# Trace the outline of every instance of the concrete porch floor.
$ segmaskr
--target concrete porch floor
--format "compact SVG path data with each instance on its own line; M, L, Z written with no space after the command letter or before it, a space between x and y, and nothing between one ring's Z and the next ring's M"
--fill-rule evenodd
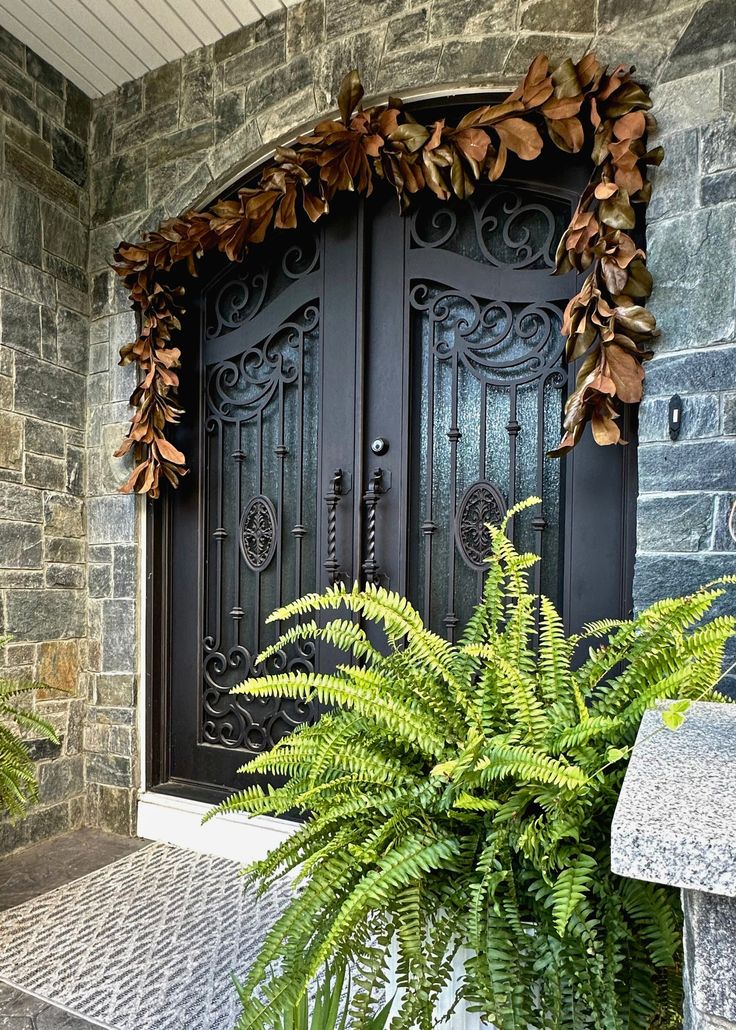
M96 830L83 829L56 837L0 859L0 911L6 910L79 878L145 846L147 842L118 836ZM0 981L0 1030L94 1030L95 1025Z

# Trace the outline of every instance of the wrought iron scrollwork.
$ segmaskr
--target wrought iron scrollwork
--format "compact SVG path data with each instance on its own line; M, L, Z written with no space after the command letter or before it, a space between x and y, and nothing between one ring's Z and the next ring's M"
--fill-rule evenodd
M274 556L278 537L278 521L274 505L267 496L259 495L249 501L242 515L240 526L240 544L243 557L249 568L255 572L261 572L267 568Z
M458 507L455 524L455 537L457 545L463 558L470 568L480 571L485 569L485 564L491 550L491 540L488 525L499 525L506 513L506 505L501 493L495 485L485 480L480 480L469 487L465 492Z

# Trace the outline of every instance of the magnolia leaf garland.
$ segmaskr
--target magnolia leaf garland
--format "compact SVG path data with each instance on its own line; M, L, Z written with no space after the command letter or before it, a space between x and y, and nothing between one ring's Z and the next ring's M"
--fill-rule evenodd
M137 362L142 376L130 399L135 410L129 433L115 456L134 452L135 467L121 490L159 496L163 475L174 487L186 472L186 458L167 438L168 425L178 422L182 412L176 400L181 352L174 342L179 329L184 289L170 284L168 273L181 261L196 276L196 260L216 247L232 261L243 261L250 247L262 242L270 229L294 229L302 212L314 223L325 214L337 192L348 190L369 196L377 179L383 179L395 189L403 212L415 194L428 189L442 200L470 197L480 179L499 180L510 152L526 162L539 157L547 140L566 152L577 153L592 135L593 173L556 253L556 273L588 272L581 289L568 303L563 320L569 362L582 358L574 391L565 405L564 436L554 455L559 457L575 446L589 421L597 444L623 443L618 425L620 404L640 401L645 362L651 355L651 343L658 334L654 318L644 305L653 285L644 254L629 234L637 222L635 205L647 205L652 190L646 169L662 160L662 149L647 151L645 136L654 126L649 95L623 65L610 71L589 53L576 63L569 59L551 72L545 55L536 56L520 86L503 102L474 109L452 127L441 119L425 127L396 98L383 105L361 109L363 90L356 70L345 76L339 94L340 120L324 120L290 147L277 149L272 162L263 169L257 187L240 189L236 199L220 200L204 211L192 211L167 221L137 244L120 243L114 262L140 315L140 336L121 349L121 364Z

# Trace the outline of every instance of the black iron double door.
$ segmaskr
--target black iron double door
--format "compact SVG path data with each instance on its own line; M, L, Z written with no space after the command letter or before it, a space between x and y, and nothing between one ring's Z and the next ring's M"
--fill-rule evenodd
M482 188L469 202L423 201L402 218L391 195L346 199L319 225L274 235L246 264L205 270L185 331L185 352L199 352L199 378L191 377L181 442L193 459L192 473L167 503L159 573L166 585L156 618L162 626L160 680L162 742L153 742L154 780L194 796L214 797L241 782L235 770L301 723L319 715L310 703L249 699L228 689L257 672L255 658L279 630L263 621L274 608L306 592L341 580L379 583L408 595L433 629L455 640L479 595L488 547L487 521L499 520L514 502L535 493L544 503L518 517L512 531L518 546L541 554L535 586L556 600L573 630L589 619L628 611L631 570L632 448L597 448L588 439L563 463L545 456L558 440L571 371L563 362L562 310L577 285L575 275L551 276L556 246L581 188L520 180ZM320 668L320 655L307 643L276 655L266 663L267 671Z

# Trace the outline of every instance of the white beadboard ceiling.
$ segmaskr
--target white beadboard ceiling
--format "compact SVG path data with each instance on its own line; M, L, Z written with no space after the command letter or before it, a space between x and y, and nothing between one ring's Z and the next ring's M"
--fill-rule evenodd
M280 9L290 6L299 0L0 0L0 24L32 49L91 97L103 95L121 84L194 50Z

